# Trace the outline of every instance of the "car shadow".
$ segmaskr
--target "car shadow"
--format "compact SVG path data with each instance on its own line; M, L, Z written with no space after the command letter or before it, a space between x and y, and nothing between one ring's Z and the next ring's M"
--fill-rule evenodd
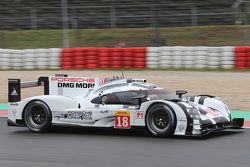
M185 139L200 140L209 140L214 139L221 138L229 136L231 136L243 133L245 132L241 130L236 131L234 130L223 130L221 131L216 131L203 136L183 136L185 137L181 136L174 136L171 138L181 139Z
M102 128L93 128L73 126L52 126L48 132L40 133L34 133L25 128L19 129L21 130L12 131L11 134L16 135L20 134L33 135L42 135L40 136L47 135L73 135L78 136L76 135L101 136L106 136L119 137L123 136L130 137L140 137L145 138L145 137L149 138L162 139L166 140L167 139L172 140L170 139L191 140L207 140L211 139L218 138L235 135L242 133L244 133L244 130L230 130L216 131L205 136L180 136L160 137L156 137L151 135L146 129L147 128L133 128L128 130L126 129L122 129Z

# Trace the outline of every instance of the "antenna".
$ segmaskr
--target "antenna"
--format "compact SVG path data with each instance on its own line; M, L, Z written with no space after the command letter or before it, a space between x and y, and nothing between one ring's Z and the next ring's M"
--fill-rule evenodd
M124 61L122 61L121 66L122 74L122 78L124 78L124 63L123 65ZM122 49L120 50L123 51L123 47L126 47L126 44L124 43L120 43L120 46L118 46Z
M122 77L124 80L124 63L123 65L124 61L122 61L121 67L122 67L121 71L122 69Z
M122 67L122 78L124 78L124 71Z

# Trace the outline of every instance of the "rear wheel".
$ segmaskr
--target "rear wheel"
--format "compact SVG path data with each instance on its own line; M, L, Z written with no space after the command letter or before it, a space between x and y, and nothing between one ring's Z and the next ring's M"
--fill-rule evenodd
M44 102L40 101L33 101L25 108L24 115L24 120L26 125L31 131L36 132L43 132L47 130L51 124L52 119L52 115L50 110L48 106Z
M170 107L165 104L156 104L149 108L148 112L147 110L146 119L146 125L151 134L158 136L164 137L165 136L171 136L174 132L176 124L176 120L175 115L173 111Z

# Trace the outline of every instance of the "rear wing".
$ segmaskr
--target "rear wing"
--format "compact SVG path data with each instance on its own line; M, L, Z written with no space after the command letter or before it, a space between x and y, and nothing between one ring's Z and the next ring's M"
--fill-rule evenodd
M55 76L47 77L39 77L37 81L29 81L23 82L22 83L20 79L9 79L8 82L8 102L16 102L21 101L21 90L25 88L30 88L34 87L43 86L44 88L44 95L56 95L72 97L86 94L99 85L107 83L105 79L90 77L68 77L67 75L63 74L56 74Z
M22 83L20 79L8 79L8 102L16 102L21 101L21 89L26 88L36 87L40 86L44 86L44 95L49 95L49 77L38 77L40 78L36 81L31 81L23 82Z

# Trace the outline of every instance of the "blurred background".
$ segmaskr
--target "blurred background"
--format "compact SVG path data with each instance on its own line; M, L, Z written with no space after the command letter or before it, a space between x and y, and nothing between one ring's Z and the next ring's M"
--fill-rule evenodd
M79 47L114 47L118 45L122 47L145 46L220 46L250 45L250 2L245 0L208 0L204 1L196 0L135 0L66 0L0 0L0 48L22 49L33 48L46 48Z

